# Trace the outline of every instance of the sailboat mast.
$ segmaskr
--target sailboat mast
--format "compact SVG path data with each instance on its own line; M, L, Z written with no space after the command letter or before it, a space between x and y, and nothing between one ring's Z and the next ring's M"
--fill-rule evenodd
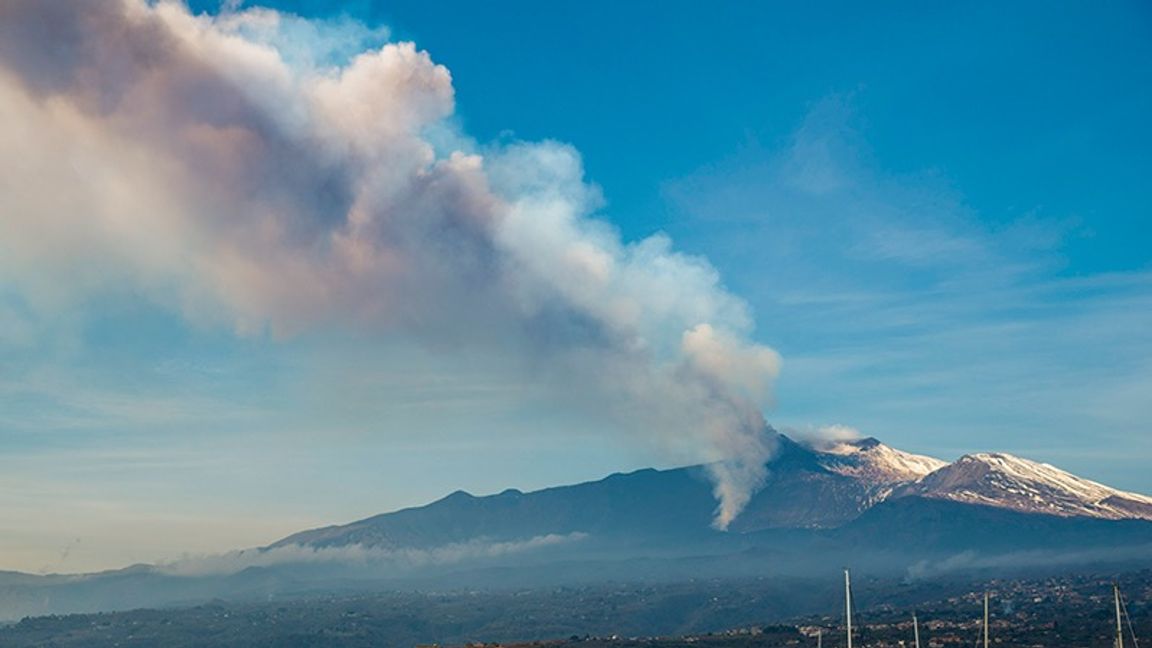
M914 632L915 648L920 648L920 638L918 624L918 620L916 615L914 612L913 616Z
M1118 586L1118 583L1114 583L1114 592L1116 619L1116 633L1115 648L1123 648L1123 637L1122 620L1120 594Z
M983 632L983 644L984 648L989 648L989 595L987 591L984 594L984 609Z
M822 648L822 628L818 628L817 633L818 643L817 648Z
M850 578L849 569L844 569L845 583L845 595L847 635L847 648L852 648L852 620L851 597Z

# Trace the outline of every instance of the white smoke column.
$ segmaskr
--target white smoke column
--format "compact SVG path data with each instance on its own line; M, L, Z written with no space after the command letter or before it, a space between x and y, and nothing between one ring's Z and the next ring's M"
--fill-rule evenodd
M817 449L824 450L834 448L847 442L856 441L865 437L857 428L842 424L830 424L828 425L785 428L784 432L793 440Z
M715 526L725 529L763 481L772 443L761 415L780 361L774 352L751 341L752 322L744 302L725 291L715 270L703 259L677 253L662 234L627 245L609 224L592 217L600 202L573 148L548 141L482 149L454 127L452 76L411 43L390 43L348 56L347 48L379 40L383 33L348 21L323 23L257 9L195 17L181 3L120 0L78 4L67 0L5 0L0 6L0 244L0 270L28 294L81 302L104 290L133 289L198 321L232 326L241 334L289 335L320 326L348 327L440 346L461 344L515 357L563 389L607 405L666 447L710 462L719 504Z

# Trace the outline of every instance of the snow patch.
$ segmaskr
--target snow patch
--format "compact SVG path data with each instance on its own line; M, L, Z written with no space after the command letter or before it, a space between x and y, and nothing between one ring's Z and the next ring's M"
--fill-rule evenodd
M926 456L914 454L894 449L870 438L831 444L820 451L820 465L831 472L866 480L885 485L915 481L947 465L944 461Z
M1019 511L1074 517L1091 517L1107 519L1152 519L1152 497L1121 491L1096 482L1078 477L1051 465L1003 453L979 453L965 456L938 471L925 476L900 494L912 495L1006 508Z

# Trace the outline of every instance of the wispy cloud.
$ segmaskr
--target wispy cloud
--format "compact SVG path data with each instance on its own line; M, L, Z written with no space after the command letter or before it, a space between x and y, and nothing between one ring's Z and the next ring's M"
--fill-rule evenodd
M940 170L894 173L882 167L869 149L851 97L835 96L815 105L807 118L779 150L752 144L735 157L668 185L666 192L681 217L679 232L692 234L700 247L716 256L771 329L789 364L780 384L781 419L797 426L840 420L899 444L943 455L1012 444L1044 457L1044 445L1024 441L1032 437L1059 440L1059 444L1088 448L1122 439L1147 457L1152 450L1141 440L1152 412L1142 393L1152 361L1152 277L1146 270L1102 273L1075 271L1063 253L1066 242L1087 234L1074 215L1041 216L1041 210L1029 208L1006 220L980 214ZM1132 489L1152 487L1133 472L1118 477ZM1077 470L1108 471L1102 463L1073 464Z
M577 532L566 534L548 534L515 541L498 541L482 538L430 548L394 549L365 546L358 544L335 547L318 547L290 545L264 549L250 549L214 555L190 556L157 565L157 569L162 573L179 576L195 576L235 573L251 567L298 564L324 564L355 565L372 568L375 573L385 572L395 574L421 567L448 564L520 554L549 547L566 545L584 540L588 534Z

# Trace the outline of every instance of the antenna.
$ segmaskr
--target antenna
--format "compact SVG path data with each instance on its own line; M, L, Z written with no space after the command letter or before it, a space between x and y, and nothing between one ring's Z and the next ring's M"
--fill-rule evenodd
M984 609L983 632L983 648L989 648L989 595L987 591L984 592Z
M1120 598L1118 583L1113 582L1115 609L1116 633L1114 644L1116 648L1123 648L1123 631Z
M852 616L851 597L850 574L848 569L844 569L845 583L845 596L846 614L847 636L847 648L852 648Z
M920 636L919 632L917 614L913 612L914 637L915 643L915 648L920 648Z
M1130 635L1132 639L1132 644L1133 648L1139 648L1139 642L1133 628L1131 618L1122 594L1119 590L1118 583L1116 583L1115 588L1116 598L1124 617Z

